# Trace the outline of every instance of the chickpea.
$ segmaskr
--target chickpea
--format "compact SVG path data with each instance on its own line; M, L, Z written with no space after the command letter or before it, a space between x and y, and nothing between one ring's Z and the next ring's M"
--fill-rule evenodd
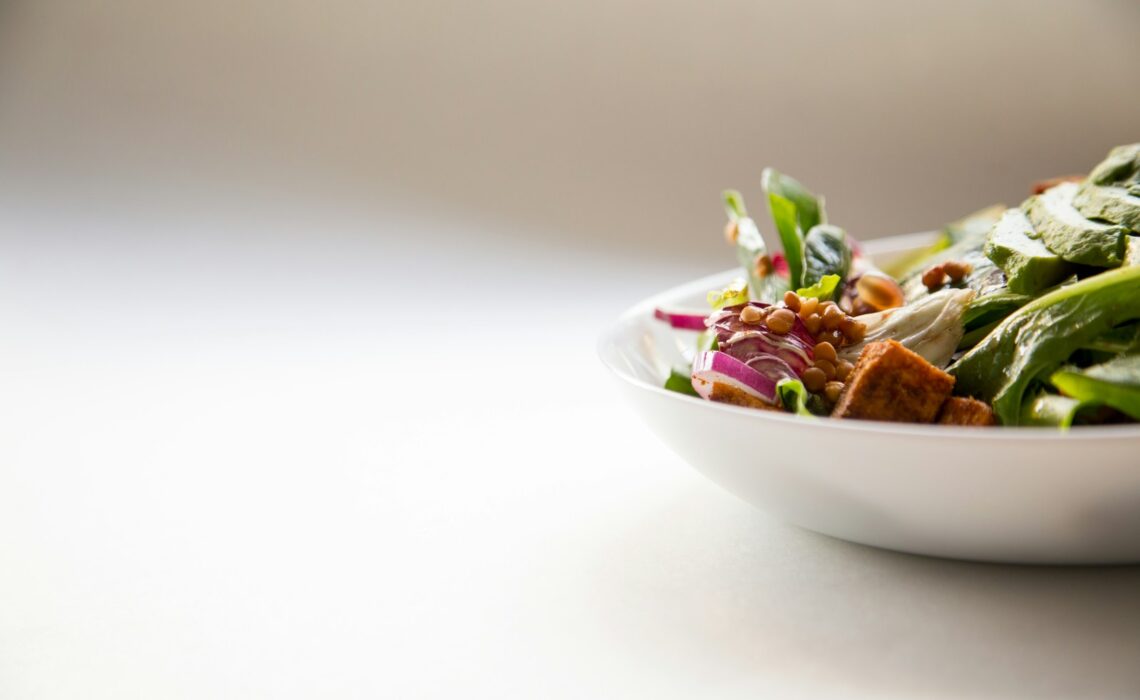
M836 368L834 364L826 360L817 360L814 366L823 371L827 379L831 380L836 378Z
M801 308L801 299L794 291L787 291L785 294L783 299L785 306L793 312L798 312Z

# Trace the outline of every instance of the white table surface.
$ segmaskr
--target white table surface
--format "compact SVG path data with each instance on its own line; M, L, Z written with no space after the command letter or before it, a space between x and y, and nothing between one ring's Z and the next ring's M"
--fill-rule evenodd
M185 212L150 219L79 207L67 211L13 199L0 217L0 698L665 697L1134 697L1140 694L1140 569L1006 567L934 560L850 545L775 522L707 482L658 443L617 398L593 352L596 331L623 308L657 288L710 270L531 243L493 228L388 215L339 222L317 214L243 218Z

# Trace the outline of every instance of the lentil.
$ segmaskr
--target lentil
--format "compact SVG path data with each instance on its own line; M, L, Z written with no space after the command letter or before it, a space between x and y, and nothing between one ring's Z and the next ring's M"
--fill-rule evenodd
M826 309L823 315L823 327L830 331L838 329L841 323L846 316L838 306L831 304Z
M759 323L763 319L764 315L759 308L749 305L743 308L740 313L740 320L747 324L754 325Z
M810 334L814 336L818 334L820 331L822 323L822 318L817 314L813 314L803 319L804 323Z
M826 386L827 378L823 371L816 367L811 367L804 371L802 377L802 381L806 389L813 393L817 393Z
M805 319L815 313L819 307L819 300L813 297L810 297L802 299L799 311L801 318Z
M777 309L768 316L766 323L768 327L772 332L783 335L791 331L795 322L795 315L787 309Z
M824 394L828 401L833 403L837 402L844 387L843 383L836 381L829 381L824 387Z
M836 348L829 342L824 341L819 343L814 347L813 354L816 360L826 360L833 363L837 360Z

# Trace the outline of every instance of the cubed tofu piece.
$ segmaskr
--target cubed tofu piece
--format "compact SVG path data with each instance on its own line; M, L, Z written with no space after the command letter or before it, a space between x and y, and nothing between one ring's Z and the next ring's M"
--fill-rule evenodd
M931 364L921 356L894 340L869 343L862 351L832 412L832 417L912 423L932 423L945 400L950 396L954 383L954 378Z
M982 401L970 398L950 397L943 403L937 420L938 424L976 426L992 426L997 425L996 417L990 405Z

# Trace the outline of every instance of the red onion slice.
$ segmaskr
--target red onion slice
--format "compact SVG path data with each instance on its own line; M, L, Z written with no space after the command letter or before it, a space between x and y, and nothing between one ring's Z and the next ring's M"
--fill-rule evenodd
M692 312L675 312L667 311L659 308L654 311L655 318L669 323L671 327L679 329L702 331L706 329L705 321L707 314Z

